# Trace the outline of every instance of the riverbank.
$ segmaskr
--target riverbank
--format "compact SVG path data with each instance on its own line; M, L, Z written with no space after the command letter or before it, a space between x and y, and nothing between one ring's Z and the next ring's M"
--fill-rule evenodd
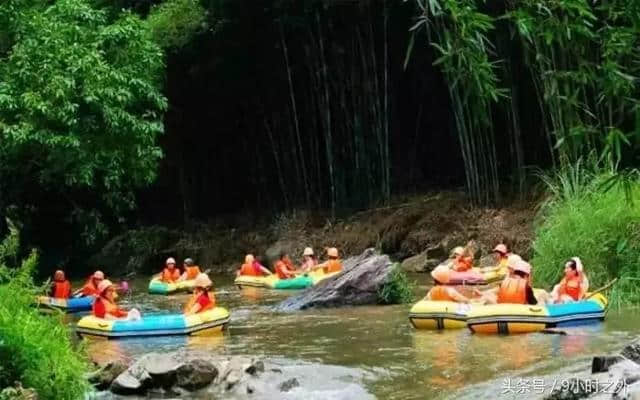
M216 273L227 273L237 269L245 254L251 252L268 260L282 248L298 261L304 247L313 245L318 253L325 247L336 246L341 250L343 258L359 254L367 248L373 247L399 261L418 255L431 260L442 260L454 246L475 240L481 255L486 254L499 242L505 242L517 253L527 256L531 254L531 242L533 238L533 224L537 202L532 200L515 202L505 207L493 208L471 207L464 193L447 191L417 196L398 198L389 206L360 211L332 221L324 214L300 210L280 215L272 219L257 223L249 217L232 218L223 223L197 224L180 230L157 226L146 227L128 231L114 238L97 254L91 258L90 264L104 269L111 274L147 273L159 270L167 257L193 257L199 265Z

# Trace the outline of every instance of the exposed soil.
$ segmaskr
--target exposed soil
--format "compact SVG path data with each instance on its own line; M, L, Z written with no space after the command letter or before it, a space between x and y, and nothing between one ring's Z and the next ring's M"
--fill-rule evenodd
M232 226L199 224L188 231L179 231L155 226L129 231L113 239L91 260L92 264L114 274L156 271L160 269L165 258L171 256L181 259L192 256L201 267L219 272L237 269L247 252L257 255L267 263L282 249L287 251L297 262L305 246L313 246L317 254L330 246L339 247L343 257L359 254L368 247L375 247L399 261L429 250L429 257L444 258L451 248L475 240L481 256L488 253L498 242L504 242L514 251L524 256L530 255L536 203L531 201L515 203L503 208L485 208L471 207L463 194L458 192L440 192L435 194L411 197L390 206L357 212L346 218L332 221L321 215L303 211L296 211L278 216L272 223L258 226L245 223Z

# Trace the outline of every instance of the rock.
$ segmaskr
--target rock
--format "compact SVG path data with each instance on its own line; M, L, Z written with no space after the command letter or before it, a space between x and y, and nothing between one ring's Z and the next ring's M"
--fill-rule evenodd
M177 386L191 391L200 389L210 384L218 376L218 369L209 361L201 359L193 359L195 360L190 360L176 369L176 384Z
M640 364L640 341L636 341L624 347L621 353L622 355L623 356L632 361L638 364Z
M317 285L307 289L300 293L285 300L276 306L276 310L288 312L315 307L335 307L347 305L354 305L377 304L379 291L388 280L390 274L393 269L393 264L386 255L377 255L373 248L364 251L361 255L343 260L343 273L323 281Z
M609 370L609 367L625 359L621 356L595 356L592 361L592 368L591 373L595 373L606 372Z
M245 369L245 372L251 375L257 375L259 371L260 372L264 372L264 363L261 361L255 361Z
M124 372L119 375L112 383L110 387L111 391L117 394L142 394L146 392L148 388L155 386L153 382L161 382L166 375L162 373L170 373L174 372L166 368L171 367L169 360L163 360L163 358L168 358L171 356L151 353L138 360ZM154 376L151 375L147 368L149 368L154 372ZM152 364L156 362L160 363L157 367ZM163 383L161 386L165 386Z
M276 373L282 373L284 372L280 369L276 368L273 368L269 371Z
M292 389L296 387L297 387L301 386L296 378L291 378L291 379L281 382L278 387L282 392L287 392Z
M0 392L0 399L5 400L38 400L38 395L35 389L27 388L23 388L20 382L15 382L15 387L9 387L3 388Z
M107 389L116 378L125 371L127 370L128 366L124 362L117 360L106 364L96 371L88 375L87 376L88 381L95 387L99 390L103 390Z
M407 272L428 272L432 270L439 264L439 260L435 258L429 258L428 250L408 258L402 261L401 266L402 269Z
M592 394L598 392L598 380L586 380L575 378L568 380L568 385L561 388L554 389L552 393L544 398L544 400L578 400L586 398Z
M110 389L113 393L125 395L134 394L142 394L146 393L146 389L145 382L140 380L134 376L128 371L125 372L118 376L111 384Z

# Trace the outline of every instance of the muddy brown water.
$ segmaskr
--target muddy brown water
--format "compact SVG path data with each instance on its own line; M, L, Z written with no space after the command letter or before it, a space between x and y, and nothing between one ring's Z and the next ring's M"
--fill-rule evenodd
M228 330L222 334L202 337L167 337L115 340L87 340L87 348L96 362L118 359L131 360L151 351L166 352L185 348L228 355L262 356L283 368L290 368L299 374L301 385L281 398L355 399L362 398L399 399L483 398L490 394L496 398L514 398L508 393L506 382L570 368L578 363L586 364L593 355L617 351L640 333L640 314L635 310L610 311L605 322L600 324L564 329L568 335L533 334L508 336L487 336L471 334L467 329L437 332L415 330L408 322L409 305L348 307L337 309L312 310L286 314L273 312L269 307L293 293L251 288L238 290L228 276L213 276L218 304L231 310L231 321ZM133 292L120 299L125 306L136 307L144 313L180 312L189 295L158 296L146 294L147 278L129 282ZM427 275L414 275L418 283L417 296L426 292ZM208 394L196 395L192 398L209 398Z

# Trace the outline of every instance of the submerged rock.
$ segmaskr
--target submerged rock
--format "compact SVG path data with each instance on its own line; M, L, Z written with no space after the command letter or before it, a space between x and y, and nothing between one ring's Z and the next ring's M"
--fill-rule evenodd
M290 297L275 307L277 311L293 311L316 307L335 307L347 305L361 305L378 303L378 293L389 279L390 274L393 269L393 264L387 255L378 255L372 248L364 251L361 255L343 260L343 272L337 276L327 279L295 296Z
M621 356L615 355L613 356L597 356L593 358L592 363L592 368L591 372L594 373L607 372L611 366L625 359Z
M640 364L640 341L636 341L628 345L622 350L621 354L628 359L638 364Z
M296 378L291 378L291 379L281 382L278 387L283 392L287 392L296 387L297 387L301 386Z

